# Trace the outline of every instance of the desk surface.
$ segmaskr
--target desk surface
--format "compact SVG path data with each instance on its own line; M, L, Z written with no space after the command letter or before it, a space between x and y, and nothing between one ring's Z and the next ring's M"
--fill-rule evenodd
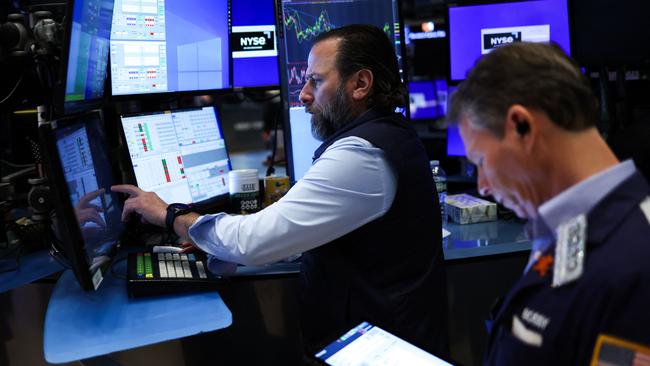
M45 319L44 332L44 349L45 359L51 363L61 363L75 361L160 342L184 337L228 327L232 322L232 315L217 292L198 293L137 299L127 298L126 281L115 277L109 272L97 292L85 292L81 290L72 272L68 270L64 272L58 281L51 296ZM121 276L126 275L126 260L114 264L114 271Z
M530 250L532 244L526 237L524 230L525 222L513 219L462 225L449 222L446 228L452 233L449 237L443 240L444 260L462 259Z
M13 259L4 259L3 261L9 268L9 262L13 262L10 268L5 272L0 273L0 293L28 284L34 281L53 274L64 269L53 257L52 259L47 250L41 250L37 252L21 255L18 263Z

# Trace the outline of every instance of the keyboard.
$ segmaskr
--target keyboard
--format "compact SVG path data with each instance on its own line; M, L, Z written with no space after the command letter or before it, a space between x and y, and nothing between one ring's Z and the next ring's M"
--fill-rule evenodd
M128 254L127 265L127 292L130 297L139 297L169 294L220 290L229 282L226 278L211 274L207 268L207 256L203 253L189 253L185 254L175 253L163 253L140 252Z

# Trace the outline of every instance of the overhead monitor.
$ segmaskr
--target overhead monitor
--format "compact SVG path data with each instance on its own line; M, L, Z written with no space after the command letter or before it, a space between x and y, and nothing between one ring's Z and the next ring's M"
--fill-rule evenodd
M227 198L229 190L228 181L228 173L231 169L231 165L217 114L213 107L198 108L125 116L121 117L123 136L128 149L135 182L143 190L156 192L166 203L207 204Z
M409 97L410 119L416 121L420 120L428 121L440 118L444 116L447 102L447 85L446 80L428 80L410 81L408 86L409 90Z
M83 290L93 290L99 287L115 253L120 238L124 231L121 219L122 209L120 198L110 191L110 187L116 183L111 167L111 160L107 150L101 115L99 111L92 111L82 115L56 120L39 128L42 143L45 148L44 157L48 172L48 180L52 191L57 193L53 197L56 208L56 221L57 225L55 247L67 260Z
M72 0L68 6L68 12L66 16L66 34L64 45L60 86L60 96L55 106L59 115L68 114L97 106L104 96L109 50L109 42L114 0Z
M466 157L466 152L465 147L460 134L458 125L449 125L447 129L447 146L446 148L447 152L447 156L453 156ZM454 92L456 88L455 86L449 86L448 92L450 96ZM445 111L446 113L446 106Z
M111 84L112 96L123 95L174 92L190 92L221 89L231 88L230 61L229 22L228 0L213 0L209 1L197 0L170 1L160 0L115 0L110 41Z
M462 80L479 57L498 47L515 42L555 42L568 53L570 52L570 38L567 0L535 0L529 1L510 2L467 6L449 6L450 80Z
M401 71L402 67L402 24L400 17L398 0L337 0L325 2L318 0L281 0L282 11L281 18L282 36L280 40L281 57L281 88L284 101L288 108L288 113L285 117L285 136L289 175L294 182L302 178L311 165L313 154L320 144L311 134L311 115L307 113L299 98L300 92L305 83L308 56L314 39L320 34L333 28L356 23L371 24L381 28L394 43Z
M236 0L231 2L231 34L233 77L233 87L254 87L275 86L279 85L277 38L275 22L275 9L274 0Z

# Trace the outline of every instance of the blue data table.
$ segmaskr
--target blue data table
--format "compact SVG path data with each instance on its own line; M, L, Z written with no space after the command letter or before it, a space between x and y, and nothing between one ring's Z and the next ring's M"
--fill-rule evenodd
M79 286L72 272L68 270L64 272L57 283L51 296L45 319L44 334L44 352L46 361L53 363L61 363L80 360L147 345L225 328L232 324L232 315L217 292L198 293L131 299L127 297L126 281L108 274L97 292L84 292ZM126 276L126 263L123 261L115 264L116 273Z
M8 267L5 272L0 273L0 293L25 285L42 278L53 274L64 269L54 258L53 259L45 249L34 253L22 255L19 263L12 259L8 259L4 260L0 268ZM7 262L14 261L10 266Z

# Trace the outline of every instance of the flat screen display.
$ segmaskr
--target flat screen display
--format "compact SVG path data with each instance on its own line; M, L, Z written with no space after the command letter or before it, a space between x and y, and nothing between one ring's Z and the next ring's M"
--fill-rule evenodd
M115 0L110 41L112 95L141 94L225 89L231 87L229 59L230 55L229 28L229 9L227 0L213 0L209 1L197 0L169 1L161 0Z
M60 195L57 199L57 216L59 241L66 249L66 255L79 281L84 289L98 288L108 267L124 229L121 219L122 207L120 199L109 188L116 183L113 175L100 113L91 112L70 120L57 121L54 125L52 151L48 147L50 176L54 187Z
M143 190L156 192L166 203L180 202L188 204L202 202L228 194L228 172L232 169L219 121L213 106L193 109L170 111L121 117L123 131L137 185Z
M279 85L277 38L275 20L274 0L236 0L231 2L231 33L233 80L233 87L253 87Z
M111 25L113 9L113 0L74 0L72 6L72 15L70 23L67 55L67 67L65 76L64 109L65 113L71 112L75 105L80 102L102 99L104 95L105 83L107 76L107 71Z
M394 43L401 71L402 65L402 50L401 37L402 27L399 15L399 0L338 0L325 2L317 0L282 0L283 47L284 59L281 68L287 81L282 87L283 97L289 106L288 121L290 138L287 151L290 177L294 182L302 178L311 165L313 153L320 144L311 134L311 115L307 113L298 96L305 83L308 56L315 37L322 33L334 28L355 23L372 24L382 29Z
M515 42L556 42L565 52L570 53L570 37L567 0L536 0L468 6L449 7L450 77L454 80L462 80L480 56L500 46Z
M363 322L317 353L315 357L328 365L337 366L391 365L428 366L446 366L451 364L429 353L376 326Z
M447 102L447 85L446 80L429 80L425 81L413 81L409 82L409 104L411 120L433 120L444 116Z
M447 131L447 156L466 156L465 146L460 135L459 130L457 125L449 125Z
M458 125L449 125L447 129L447 156L455 156L466 157L466 152L464 144L460 135ZM448 91L450 96L455 90L457 88L454 86L450 86Z

